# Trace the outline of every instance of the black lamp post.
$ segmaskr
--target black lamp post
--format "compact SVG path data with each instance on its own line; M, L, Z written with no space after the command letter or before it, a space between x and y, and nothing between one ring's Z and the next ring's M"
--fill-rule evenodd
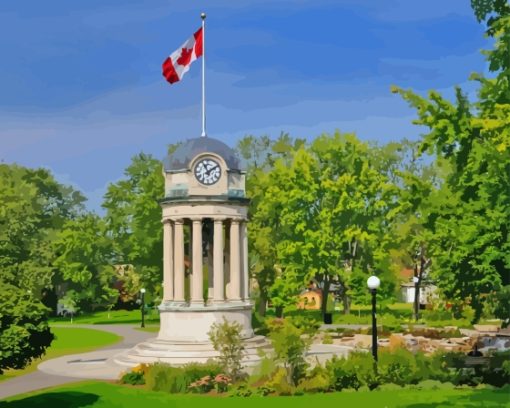
M367 285L372 295L372 353L375 363L378 359L377 354L377 334L376 311L376 296L377 290L380 285L380 280L375 276L370 276L367 281Z
M146 288L142 288L140 289L141 297L141 314L142 318L141 323L141 327L144 328L145 326L145 298L144 300L146 290L144 289Z

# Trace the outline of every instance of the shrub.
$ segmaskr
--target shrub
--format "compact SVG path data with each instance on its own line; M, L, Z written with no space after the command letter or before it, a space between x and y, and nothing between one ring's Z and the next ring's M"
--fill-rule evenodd
M257 385L264 382L268 381L272 374L277 368L274 358L263 357L258 365L254 370L252 375L248 379L250 385Z
M144 385L145 383L144 373L142 372L130 371L130 372L123 374L120 380L121 384L140 385Z
M382 324L384 334L389 334L398 332L402 332L401 321L402 323L402 318L397 317L391 314L385 314L381 316L380 321L379 323Z
M173 393L183 393L187 391L188 385L184 377L184 369L181 367L172 367L168 365L160 363L154 363L156 364L150 365L145 380L148 389L154 391L163 391Z
M148 389L155 391L163 391L173 393L184 393L190 391L189 386L193 383L202 379L207 376L213 378L222 373L222 369L220 365L213 362L203 364L193 363L185 365L181 367L173 367L166 364L158 363L149 366L145 379Z
M308 372L305 378L300 381L297 389L307 393L328 392L331 386L331 381L330 376L328 370L320 365L316 365L309 373Z
M348 358L334 358L326 363L326 367L329 372L331 380L331 387L335 390L339 391L350 388L357 390L364 386L370 389L374 389L379 385L379 381L372 355L368 353L359 351L351 353Z
M333 344L333 339L331 335L332 334L326 333L323 336L322 343L325 344Z
M267 396L271 394L275 393L275 389L265 385L261 386L256 389L256 394L260 396Z
M317 332L321 325L321 323L310 316L302 315L296 315L286 319L294 326L300 330L304 334L310 337L310 338L314 336Z
M382 351L379 356L378 369L379 378L382 383L393 383L402 386L408 384L415 384L421 380L426 376L424 364L419 364L424 360L417 357L412 353L404 349L399 348L391 352Z
M271 331L269 335L276 355L276 359L283 363L287 373L287 384L296 385L300 379L304 376L307 365L305 359L305 353L311 345L311 335L312 330L309 328L299 328L292 323L289 319L274 319L268 323ZM304 335L306 330L308 330L308 334Z
M242 372L242 361L244 353L244 347L241 335L242 325L237 322L230 322L223 318L223 322L213 324L209 333L209 337L213 345L214 349L220 353L219 361L224 370L234 379L240 379Z
M190 363L182 366L183 372L183 378L185 382L187 387L193 382L194 382L208 376L212 378L216 377L219 374L223 373L223 369L221 365L216 362L211 361L207 363Z
M246 384L241 384L235 389L234 389L230 395L232 396L243 397L248 397L252 395L252 390L247 387Z
M424 320L431 321L437 321L451 320L455 319L451 311L447 310L426 310L422 312L422 316Z
M273 374L271 379L267 382L266 386L271 389L275 390L275 392L279 395L285 396L292 395L294 391L293 387L288 380L288 373L286 369L281 367L276 369L276 370Z
M438 390L453 389L456 387L450 382L443 382L435 380L429 380L424 380L416 384L413 384L406 387L408 388L418 390Z

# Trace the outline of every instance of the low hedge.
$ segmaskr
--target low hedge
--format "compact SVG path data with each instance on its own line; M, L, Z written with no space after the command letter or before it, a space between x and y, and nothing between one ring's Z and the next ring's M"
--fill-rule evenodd
M510 383L510 351L494 353L484 365L470 366L466 364L467 355L456 352L437 352L429 357L420 352L415 354L404 349L399 349L395 351L381 350L378 363L374 362L372 355L368 352L354 351L346 358L333 358L323 366L319 365L307 370L296 386L287 383L287 371L282 367L267 364L266 370L261 371L249 378L247 382L239 382L231 386L231 380L223 375L221 367L216 363L190 364L180 367L172 367L165 364L158 363L142 367L124 375L121 382L136 385L145 383L147 388L154 391L162 391L171 393L208 392L214 389L219 393L231 390L231 394L239 396L260 395L299 395L306 393L328 392L347 390L361 390L388 389L394 387L439 387L444 384L449 387L468 386L489 386L502 387Z

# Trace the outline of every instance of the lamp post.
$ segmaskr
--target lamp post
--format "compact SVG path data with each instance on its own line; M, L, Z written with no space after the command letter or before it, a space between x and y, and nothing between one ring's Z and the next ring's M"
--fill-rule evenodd
M141 323L141 327L144 328L145 326L145 301L144 299L146 290L144 289L146 288L142 288L140 289L141 297L141 314L142 318Z
M380 285L380 280L375 276L370 276L367 281L367 285L372 295L372 353L375 363L378 359L377 354L377 335L376 312L376 296L377 290Z

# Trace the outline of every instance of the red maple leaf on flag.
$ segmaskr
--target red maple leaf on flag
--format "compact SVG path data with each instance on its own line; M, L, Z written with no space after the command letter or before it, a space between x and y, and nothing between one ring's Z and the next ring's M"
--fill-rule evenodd
M181 51L181 55L177 60L177 64L184 66L186 66L190 64L190 62L192 55L193 48L188 48L190 49L184 48L183 47Z

